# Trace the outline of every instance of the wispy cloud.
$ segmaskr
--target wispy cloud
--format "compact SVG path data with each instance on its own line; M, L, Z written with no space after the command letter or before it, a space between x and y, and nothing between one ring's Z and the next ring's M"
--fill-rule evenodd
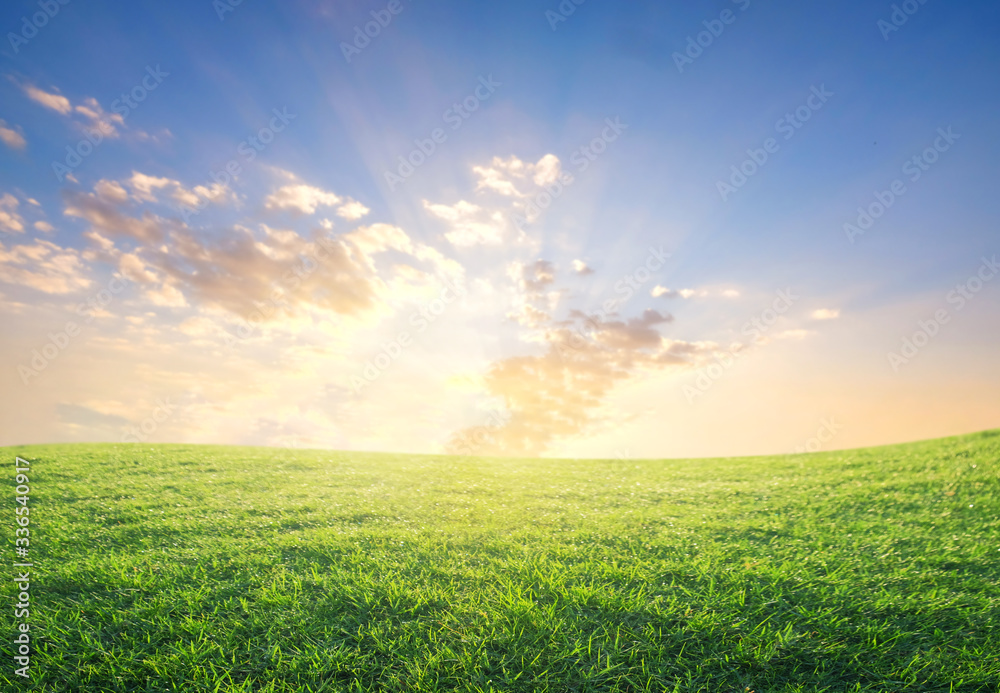
M9 193L4 193L0 198L0 230L10 233L24 233L24 220L17 211L19 207L19 200L13 195Z
M839 318L841 313L840 309L830 309L825 308L814 310L811 314L812 319L817 320L833 320Z
M27 147L27 142L22 133L20 128L15 128L9 127L5 120L0 119L0 141L12 149L19 150L23 150Z
M87 288L91 284L86 263L82 259L80 252L70 248L64 248L43 239L35 242L7 247L0 243L0 282L15 285L26 286L47 294L67 294Z
M69 115L72 111L72 106L69 99L62 95L54 92L47 92L31 84L25 84L23 87L25 94L32 100L47 108L63 115Z

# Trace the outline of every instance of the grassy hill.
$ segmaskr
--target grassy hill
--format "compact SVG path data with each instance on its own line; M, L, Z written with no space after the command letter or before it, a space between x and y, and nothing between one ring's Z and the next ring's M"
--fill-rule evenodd
M483 459L182 445L62 445L4 448L7 521L13 544L14 454L31 460L32 680L37 691L521 691L534 693L580 691L999 691L1000 681L1000 431L914 444L808 455L709 460L609 461ZM3 690L25 690L23 680L13 675L11 637L3 638ZM13 583L5 579L2 597L9 606L17 599Z

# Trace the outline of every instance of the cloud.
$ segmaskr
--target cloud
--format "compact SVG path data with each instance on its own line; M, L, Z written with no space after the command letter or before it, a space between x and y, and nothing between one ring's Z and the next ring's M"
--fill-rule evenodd
M824 309L826 308L814 310L811 314L811 318L815 320L833 320L839 318L841 313L840 309Z
M426 262L439 268L453 269L448 261L431 249L413 242L400 228L377 223L342 236L305 238L292 231L277 231L264 226L258 234L238 226L218 241L209 241L186 228L172 231L168 249L149 249L144 252L147 264L169 278L172 286L190 301L217 307L241 317L259 313L263 323L298 314L303 310L316 310L357 317L389 312L387 283L405 267ZM376 256L389 251L411 256L411 265L396 262L390 270L379 272Z
M543 342L547 351L541 355L514 356L500 360L491 365L484 378L485 393L490 397L502 400L509 416L506 422L496 427L476 426L460 430L451 437L447 445L448 451L456 454L537 456L543 453L558 439L581 435L608 422L599 412L614 387L646 372L669 368L688 369L703 364L718 347L712 343L694 343L664 339L654 327L671 321L671 317L648 310L643 316L625 321L605 322L576 314L569 320L550 323Z
M341 198L336 194L324 191L316 187L303 184L295 184L280 187L265 199L265 208L272 210L290 210L310 215L314 213L319 206L335 207L341 203Z
M129 198L122 186L115 182L102 180L95 184L95 193L87 193L80 191L64 191L64 215L85 220L91 225L91 231L114 238L119 237L127 237L143 243L151 243L163 240L167 229L178 223L162 219L145 210L139 219L123 213Z
M177 287L170 283L163 283L159 287L147 289L144 296L154 305L162 307L171 307L175 308L184 307L189 305L184 295Z
M774 335L774 339L783 340L787 339L800 340L813 335L817 333L813 330L801 329L791 329L780 332Z
M693 289L688 289L672 290L660 285L656 285L650 292L652 297L657 298L661 297L672 298L680 297L681 298L687 299L697 295L706 295L706 292L699 292Z
M81 105L74 106L74 112L83 115L89 122L89 126L97 129L105 136L113 139L119 136L118 127L124 126L124 119L122 115L117 113L106 113L94 97L86 97Z
M336 213L341 217L352 221L360 219L371 211L361 203L301 182L295 174L276 168L277 175L293 182L282 186L273 191L265 200L264 205L265 209L276 211L288 211L299 214L312 215L321 207L337 207Z
M560 161L554 154L547 154L540 159L533 167L529 165L529 171L531 172L533 181L537 186L542 187L555 182L558 178L561 170Z
M612 319L592 317L571 309L565 319L557 320L537 304L550 299L556 276L553 264L541 259L529 264L512 263L507 273L521 292L524 303L507 316L533 331L527 341L544 347L542 355L521 355L498 360L489 367L484 376L484 394L493 400L501 399L509 415L504 423L495 427L475 426L455 432L446 446L449 452L460 454L495 455L542 455L556 439L579 435L608 423L607 414L599 414L613 388L646 372L668 369L689 369L705 363L718 348L714 343L671 340L661 336L659 329L673 321L673 316L648 309L636 318Z
M29 84L23 86L25 93L29 98L45 107L55 111L63 115L68 115L72 112L72 107L68 98L56 93L50 93Z
M77 250L69 248L63 248L47 241L39 240L34 243L13 246L9 248L0 243L0 282L8 284L26 286L48 294L69 294L88 287L92 282L85 275L85 266Z
M530 328L538 328L548 323L551 319L550 314L533 305L525 303L520 306L517 310L509 312L507 317L522 326Z
M445 233L445 238L455 246L462 247L485 244L495 245L501 242L504 234L505 222L502 213L498 211L488 211L475 204L460 199L455 205L433 204L424 199L423 206L431 215L445 221L451 229Z
M520 283L522 288L529 294L539 294L546 288L555 282L555 270L554 266L551 262L539 259L532 263L524 265L517 263L515 266L515 272L520 269Z
M0 139L9 147L13 149L20 150L25 149L27 143L19 127L15 129L8 127L6 122L0 118Z
M357 220L367 215L371 210L361 203L353 200L350 200L339 208L336 213L342 218L352 221Z
M578 259L574 259L572 263L574 272L579 275L584 276L589 275L594 273L594 270L587 265L584 261Z
M117 204L122 204L128 201L128 193L118 182L101 179L95 185L95 191L98 197Z
M118 269L127 279L138 284L150 284L157 281L157 275L146 267L146 265L135 253L122 253L118 260Z
M428 246L413 241L401 228L377 223L339 236L301 235L295 231L260 225L256 231L241 225L210 231L192 229L178 218L162 218L141 207L142 203L155 203L165 194L175 197L187 190L177 181L134 172L123 184L101 179L92 192L64 191L65 214L90 223L84 235L93 242L85 257L116 263L122 273L144 287L145 296L153 305L179 307L187 305L223 310L242 318L255 313L263 305L269 306L262 323L310 310L360 317L390 312L391 287L417 276L446 276L457 282L465 275L461 265ZM210 190L197 187L191 192L200 196L223 195L226 189ZM392 262L380 263L379 256L392 251ZM122 238L135 242L131 248L116 245Z
M293 182L281 186L268 195L264 203L265 209L273 211L289 211L296 214L314 215L320 207L336 208L336 214L342 218L355 222L369 213L369 208L357 201L301 182L295 174L281 169L273 169L278 176Z
M595 340L601 343L615 348L624 349L656 348L661 342L663 337L653 328L657 325L673 322L673 317L669 315L664 315L655 310L646 310L640 318L632 318L626 321L607 321L603 323L601 331L595 332ZM586 317L580 314L581 319Z
M650 295L655 298L665 297L669 299L676 298L689 299L695 297L703 298L715 296L732 299L741 297L741 292L736 289L720 289L716 288L702 289L697 290L689 288L673 290L661 285L657 285L650 291Z
M538 187L543 187L556 181L561 173L561 165L558 157L552 154L547 154L534 164L524 162L513 154L506 160L500 157L494 157L488 166L474 166L473 171L479 179L477 185L477 190L490 190L503 196L514 197L525 197L529 194L517 186L519 182L521 186L533 184Z
M126 185L133 191L133 195L137 200L142 201L154 202L157 201L155 191L173 185L180 186L179 182L163 177L150 176L133 170L131 177L125 181Z
M23 84L22 89L29 98L42 106L69 118L77 117L73 124L81 130L96 130L107 139L117 139L125 128L124 116L118 113L107 113L94 97L85 97L75 105L66 97L54 92L47 92L31 84ZM134 133L139 140L158 139L140 130Z
M517 244L530 244L522 223L532 221L539 215L539 209L532 200L547 186L564 176L559 159L550 153L534 164L525 162L513 155L506 159L494 157L488 165L471 167L477 181L475 191L485 202L474 203L461 199L452 204L436 203L424 200L423 205L426 211L449 225L444 237L455 246L496 245L512 237Z
M36 221L33 225L36 230L47 233L52 233L55 229L49 222L42 220Z
M19 205L18 199L9 193L4 193L0 198L0 230L10 233L24 233L24 219L17 212Z
M171 199L182 207L197 208L205 201L221 204L230 201L236 201L236 195L226 184L214 183L209 187L201 185L196 186L192 189L185 188L179 181L164 177L156 177L133 171L131 177L122 181L132 192L132 196L136 201L145 202L160 202L159 191L168 192Z

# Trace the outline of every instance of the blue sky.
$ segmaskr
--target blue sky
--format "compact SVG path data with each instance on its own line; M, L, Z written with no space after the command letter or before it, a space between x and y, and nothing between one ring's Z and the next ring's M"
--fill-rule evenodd
M5 384L22 395L0 443L119 439L171 392L183 404L147 438L437 452L486 425L476 452L579 455L745 454L791 450L830 415L846 422L829 447L889 442L1000 425L992 347L997 337L997 285L988 281L905 367L893 369L887 356L997 251L998 200L992 189L999 139L996 123L999 7L990 3L905 2L913 15L887 33L899 3L694 2L671 8L658 3L400 3L388 14L389 2L245 1L223 13L211 1L119 4L76 1L64 5L26 42L9 39L40 6L11 2L2 9L0 191L6 310ZM350 266L330 265L310 277L288 311L267 317L237 356L218 350L265 292L322 231L340 239ZM117 271L132 282L45 371L26 375L20 367ZM552 361L577 311L595 311L647 259L651 245L671 255L601 327L581 328L589 346L575 359ZM442 275L468 290L371 381L358 375L437 293ZM743 326L790 286L799 298L760 344L748 345ZM843 228L899 178L907 187L881 219L851 243ZM51 167L101 121L114 131L61 182ZM439 127L445 137L405 182L390 187L385 174ZM139 85L150 67L168 75L121 121L112 119L115 98ZM723 198L718 185L771 137L776 147L744 184ZM540 217L519 228L510 221L560 175L572 177ZM291 121L249 161L239 146L273 122L275 108ZM374 12L392 20L347 61L343 47ZM957 134L914 181L902 167L940 139L939 129ZM607 119L627 126L583 170L579 153L607 131ZM692 384L727 352L745 354L706 390ZM689 40L714 27L717 33L695 58L677 67ZM213 175L235 159L241 172L213 189ZM445 113L468 97L478 106L459 122ZM803 107L810 118L792 131L783 119ZM183 200L199 200L205 210L185 217ZM508 424L483 424L497 410Z

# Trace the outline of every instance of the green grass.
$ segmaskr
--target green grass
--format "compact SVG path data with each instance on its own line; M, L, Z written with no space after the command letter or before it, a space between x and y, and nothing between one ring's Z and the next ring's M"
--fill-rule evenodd
M1000 691L1000 435L999 431L915 444L810 455L691 461L594 461L479 459L182 445L51 445L4 449L6 523L13 538L13 454L31 459L33 687L47 691L478 691L568 692L573 691ZM27 688L13 672L10 637L3 637L3 690ZM5 579L2 596L8 606L16 599L13 584Z

